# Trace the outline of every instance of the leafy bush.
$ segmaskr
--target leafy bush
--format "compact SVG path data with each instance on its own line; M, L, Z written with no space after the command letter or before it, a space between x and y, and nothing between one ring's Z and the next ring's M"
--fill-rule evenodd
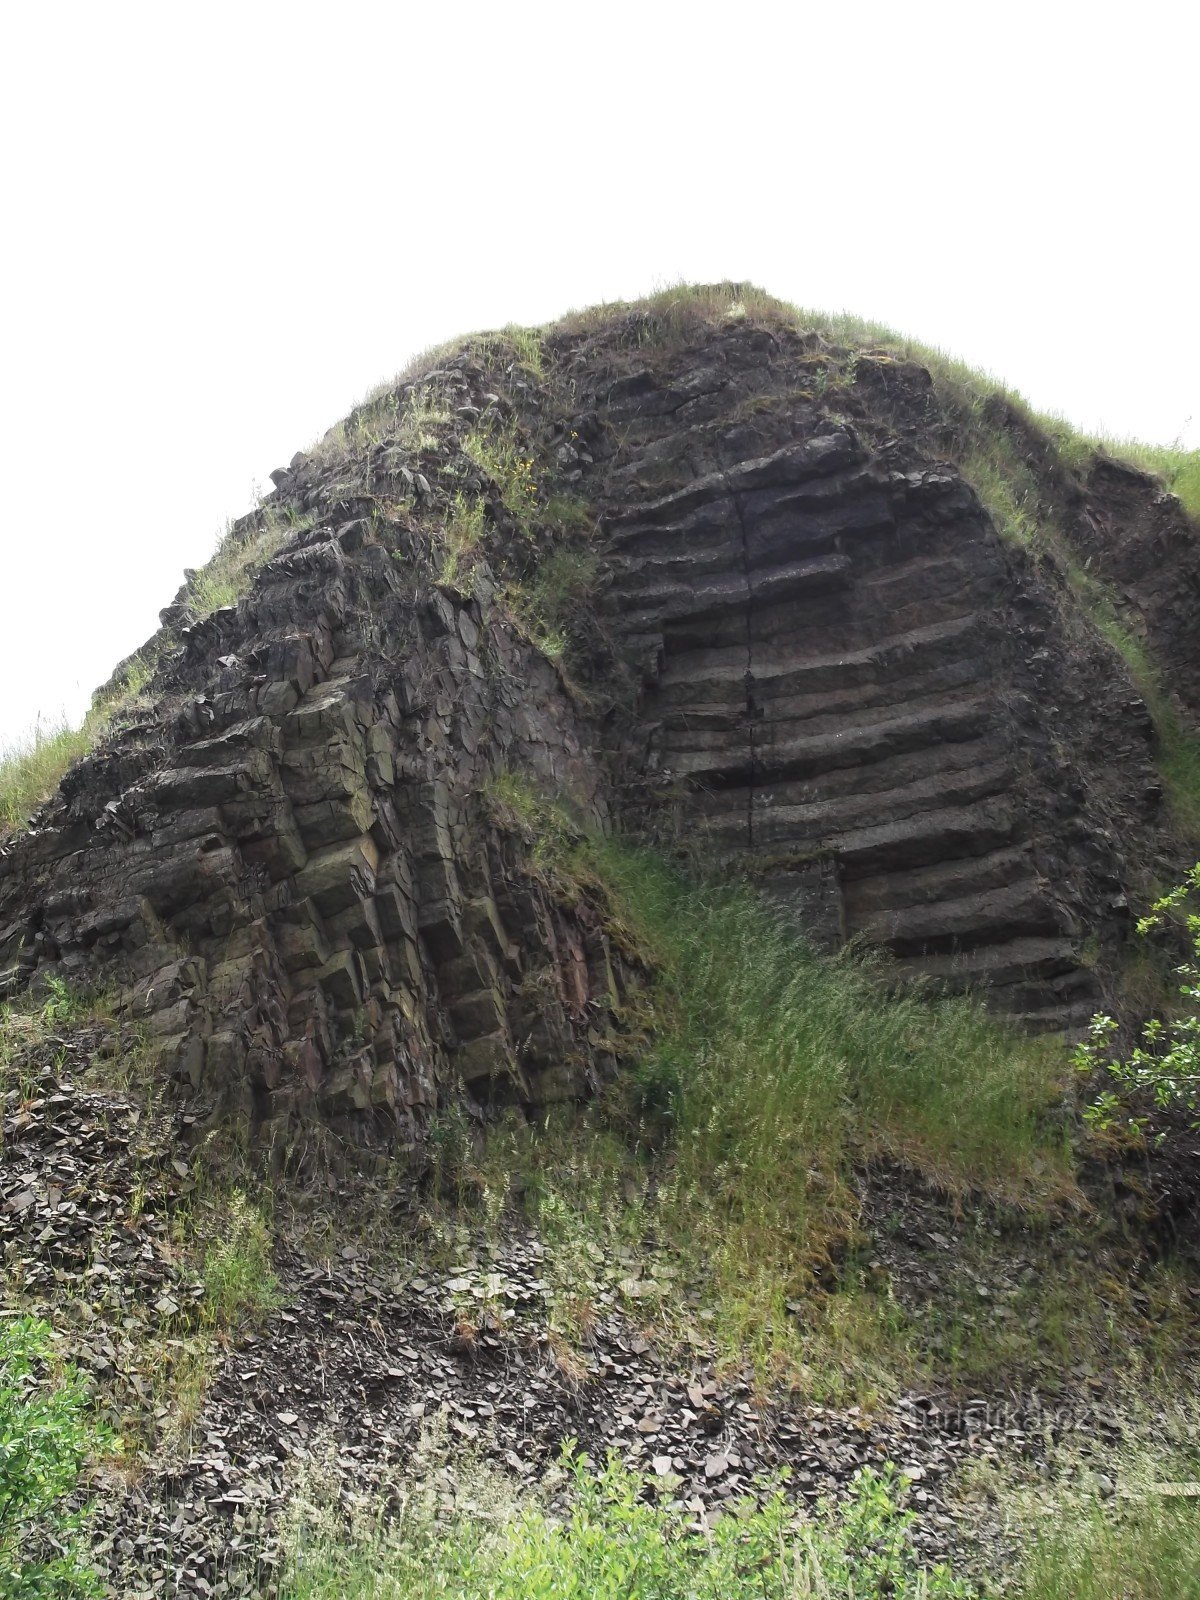
M105 1440L102 1430L89 1424L86 1413L87 1397L83 1377L68 1368L54 1384L46 1376L50 1330L45 1323L27 1317L0 1329L0 1593L8 1600L62 1600L101 1593L100 1584L76 1543L80 1518L66 1509L87 1455Z
M428 1492L411 1494L397 1523L364 1522L349 1533L306 1520L296 1531L282 1588L282 1600L427 1600L451 1594L465 1600L726 1600L748 1594L763 1600L795 1600L807 1594L839 1600L968 1600L973 1591L943 1566L921 1569L911 1545L911 1515L899 1508L901 1481L893 1471L859 1473L845 1508L826 1507L813 1521L799 1521L780 1488L758 1506L748 1500L732 1507L711 1527L696 1524L680 1509L651 1501L645 1481L612 1457L598 1474L583 1456L567 1455L571 1494L568 1512L560 1518L493 1475L472 1485L468 1507L439 1522L436 1501Z
M1151 1100L1161 1111L1183 1111L1200 1128L1200 863L1195 865L1185 880L1159 899L1137 928L1143 937L1175 914L1182 916L1192 954L1177 970L1182 979L1179 989L1184 1005L1172 1020L1153 1018L1143 1027L1142 1041L1125 1058L1108 1054L1119 1025L1113 1017L1100 1013L1093 1019L1087 1039L1077 1047L1074 1059L1077 1069L1090 1073L1098 1069L1116 1085L1103 1091L1084 1113L1090 1123L1103 1132L1121 1118L1138 1131L1145 1130L1146 1118L1131 1112L1132 1102Z

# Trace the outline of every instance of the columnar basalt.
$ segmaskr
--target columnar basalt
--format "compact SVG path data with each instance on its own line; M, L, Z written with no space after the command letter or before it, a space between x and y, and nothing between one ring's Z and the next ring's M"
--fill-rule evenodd
M170 719L133 730L77 768L35 832L4 854L2 934L6 989L11 992L42 967L72 980L118 984L128 1013L147 1027L155 1053L193 1084L239 1103L256 1122L287 1125L299 1110L381 1127L410 1144L451 1079L483 1103L543 1103L588 1090L607 1063L600 1019L616 985L602 919L584 900L564 908L529 864L519 828L496 820L487 781L508 767L573 800L581 818L600 826L605 810L582 724L552 665L502 625L485 628L477 601L411 580L360 519L313 531L268 564L247 601L189 628L173 676L203 690L164 696Z
M630 977L600 899L541 870L530 831L494 801L497 780L511 774L565 805L582 827L623 826L687 848L702 866L748 873L812 937L832 946L854 936L892 951L900 973L981 990L1032 1028L1079 1029L1111 981L1133 899L1180 858L1154 765L1153 726L1120 658L1089 623L1059 569L1003 541L967 479L936 450L936 402L922 369L867 356L840 368L815 334L739 321L655 343L634 313L597 328L551 332L538 368L471 346L397 391L388 417L436 393L442 434L405 445L385 423L279 471L268 507L296 523L239 604L197 619L186 587L163 618L150 713L126 720L67 779L29 832L0 847L0 986L9 994L46 974L115 986L173 1072L274 1130L315 1113L347 1130L415 1147L433 1108L448 1096L529 1109L588 1093L614 1068L614 1007ZM1200 570L1195 527L1127 476L1106 502L1100 469L1072 491L1070 527L1102 542L1144 627L1172 643L1183 628L1178 594ZM574 540L599 566L591 596L575 605L566 673L521 622L521 600L550 554ZM538 465L525 521L464 448L464 433L499 422ZM444 526L466 494L486 508L486 537L447 582ZM562 494L573 496L575 532L551 514ZM234 534L253 539L261 510ZM1178 690L1191 694L1187 649ZM1144 534L1167 519L1167 543Z

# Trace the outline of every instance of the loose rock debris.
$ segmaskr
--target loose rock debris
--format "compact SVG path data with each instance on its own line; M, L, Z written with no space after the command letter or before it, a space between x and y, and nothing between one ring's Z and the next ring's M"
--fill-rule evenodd
M0 1227L10 1307L33 1306L49 1313L71 1357L95 1377L100 1397L117 1412L156 1410L160 1439L138 1471L100 1467L89 1537L114 1594L226 1597L271 1592L286 1512L300 1478L318 1464L349 1496L388 1499L403 1484L432 1427L443 1435L451 1475L455 1450L469 1452L530 1483L538 1481L572 1439L597 1460L613 1450L698 1520L711 1521L739 1497L760 1492L761 1476L789 1468L791 1491L805 1505L843 1491L859 1467L893 1462L909 1476L918 1546L930 1559L952 1553L962 1542L945 1493L950 1474L967 1458L1034 1458L1047 1447L1040 1423L1014 1394L981 1395L973 1406L913 1393L881 1413L761 1398L746 1377L717 1371L711 1350L668 1353L618 1305L602 1306L582 1348L565 1356L552 1331L548 1248L530 1229L514 1230L500 1244L480 1238L455 1267L412 1274L384 1251L343 1244L328 1261L315 1259L299 1241L282 1240L275 1251L282 1304L263 1325L216 1350L211 1384L190 1430L169 1435L169 1395L156 1397L145 1374L147 1352L193 1325L204 1286L179 1268L168 1220L193 1189L189 1121L179 1114L150 1115L127 1095L86 1087L70 1075L83 1046L63 1041L55 1060L6 1093L0 1191ZM1093 1416L1079 1424L1097 1444L1116 1441L1118 1429Z

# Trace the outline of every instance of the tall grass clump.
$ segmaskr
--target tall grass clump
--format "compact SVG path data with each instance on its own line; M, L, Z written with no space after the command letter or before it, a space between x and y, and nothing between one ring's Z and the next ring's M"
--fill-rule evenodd
M23 827L33 812L51 796L70 766L90 752L118 717L136 707L152 675L153 665L146 652L131 657L106 688L97 692L85 717L77 728L62 720L45 725L39 722L31 733L0 749L0 838Z
M514 427L497 426L488 430L478 430L468 435L463 444L463 452L495 485L502 504L525 534L530 532L530 517L539 493L534 461Z
M189 606L197 617L204 617L223 607L233 605L248 591L257 571L278 552L289 539L312 525L313 517L272 506L257 515L254 521L228 528L209 561L192 576L188 589Z
M1093 449L1132 463L1161 478L1168 489L1177 496L1190 516L1200 522L1200 449L1187 450L1179 443L1164 446L1149 444L1138 439L1101 436L1088 439Z
M1193 1491L1200 1464L1194 1461L1171 1475L1174 1483L1141 1483L1127 1491L1127 1498L1102 1500L1080 1495L1061 1505L1053 1518L1040 1518L1012 1592L1021 1600L1190 1600L1200 1594L1200 1520Z
M45 725L39 723L31 733L0 750L0 836L19 829L42 802L51 794L70 765L88 752L94 739L85 724L74 729L64 722Z
M649 852L597 841L584 850L588 867L606 887L615 913L659 971L651 998L650 1041L634 1072L638 1115L669 1149L669 1175L657 1192L663 1219L674 1236L702 1254L740 1341L751 1347L763 1328L782 1324L787 1300L803 1294L851 1237L856 1213L850 1175L853 1165L881 1157L903 1160L952 1192L978 1191L1017 1205L1038 1204L1073 1192L1066 1137L1049 1114L1060 1098L1067 1065L1058 1046L1019 1036L966 998L933 998L889 987L886 966L815 953L773 910L744 886L689 881Z
M267 1220L239 1189L221 1197L211 1206L216 1215L208 1218L210 1229L214 1219L220 1227L206 1243L202 1273L205 1294L202 1313L205 1324L223 1329L234 1328L244 1321L259 1320L279 1304L278 1281L272 1265L272 1234Z
M444 547L438 581L451 586L460 584L479 551L483 540L485 516L485 507L481 500L459 491L453 497L444 525Z

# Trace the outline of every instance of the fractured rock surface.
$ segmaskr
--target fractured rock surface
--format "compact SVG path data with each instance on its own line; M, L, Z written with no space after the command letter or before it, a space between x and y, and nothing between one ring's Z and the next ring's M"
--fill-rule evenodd
M43 962L70 978L111 978L123 986L127 1014L144 1022L157 1053L194 1086L236 1097L260 1123L314 1108L333 1120L379 1120L405 1145L434 1106L448 1057L456 1079L486 1100L542 1103L586 1090L604 1056L594 1037L586 1057L578 1046L615 984L605 931L588 906L557 906L504 831L488 822L482 789L487 776L506 763L575 798L582 814L600 823L604 805L575 714L551 664L500 626L482 636L479 604L430 587L420 592L359 520L316 531L267 565L250 600L190 629L177 671L204 690L175 698L170 721L127 733L117 751L91 757L75 771L41 831L18 843L5 860L1 941L10 988Z

